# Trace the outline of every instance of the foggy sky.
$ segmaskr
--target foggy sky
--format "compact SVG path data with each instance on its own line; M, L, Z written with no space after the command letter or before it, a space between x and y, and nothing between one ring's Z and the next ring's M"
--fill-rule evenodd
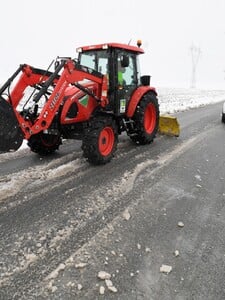
M81 1L73 0L40 0L36 1L26 0L9 0L1 2L0 32L1 36L0 59L0 83L4 82L16 69L20 63L27 63L36 67L45 69L56 56L67 56L76 57L76 48L80 46L109 42L115 42L136 44L136 39L141 39L145 53L141 58L142 75L149 73L152 77L152 85L159 87L190 87L192 70L191 51L190 49L192 45L202 50L196 70L196 88L225 89L225 0L219 0L129 0L85 0Z

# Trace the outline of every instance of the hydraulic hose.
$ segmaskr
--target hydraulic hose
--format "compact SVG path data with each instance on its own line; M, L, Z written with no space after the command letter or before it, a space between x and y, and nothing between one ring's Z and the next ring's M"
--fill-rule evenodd
M35 96L34 98L34 102L38 103L38 102L42 96L46 94L49 87L50 86L52 85L54 81L58 76L58 74L60 71L64 66L66 62L66 60L62 60L56 68L55 72L51 74L48 80L44 83L42 88L40 90Z

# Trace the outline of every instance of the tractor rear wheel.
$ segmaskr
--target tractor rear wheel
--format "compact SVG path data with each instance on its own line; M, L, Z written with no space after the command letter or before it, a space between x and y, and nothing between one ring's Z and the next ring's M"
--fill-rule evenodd
M154 93L150 92L146 94L145 94L140 101L137 107L133 117L134 123L134 132L135 133L130 136L133 141L138 144L142 145L151 143L154 139L158 130L159 122L159 106L157 97Z
M31 151L39 154L45 156L54 153L60 147L58 146L62 144L62 141L60 135L46 134L42 132L39 133L34 135L30 137L30 138L28 141L28 146L30 147Z
M90 125L85 134L83 139L82 148L84 157L91 163L97 165L108 163L112 158L117 147L118 137L117 128L115 122L112 117L108 116L96 116L90 121Z

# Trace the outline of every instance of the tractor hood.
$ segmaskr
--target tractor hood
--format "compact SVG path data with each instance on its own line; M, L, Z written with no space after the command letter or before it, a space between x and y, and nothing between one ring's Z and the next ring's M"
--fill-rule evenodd
M80 88L73 86L68 87L65 92L64 102L62 111L61 116L61 124L70 124L76 122L81 122L85 121L89 119L93 111L97 106L98 104L95 98L90 94L98 95L98 84L91 81L83 81L78 83L82 87L82 91ZM84 91L88 91L88 93Z

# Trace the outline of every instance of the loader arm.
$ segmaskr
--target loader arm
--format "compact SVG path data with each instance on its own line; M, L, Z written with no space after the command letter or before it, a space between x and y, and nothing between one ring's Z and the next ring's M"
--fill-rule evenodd
M24 64L19 67L16 71L6 82L1 88L0 91L0 96L4 93L7 88L9 88L14 79L15 79L20 72L22 72L22 73L14 88L12 90L7 100L12 106L15 109L23 96L24 90L29 86L34 86L41 83L46 81L46 80L54 73L45 71L46 70L37 69L25 64ZM57 81L57 76L54 82L55 84Z
M31 135L39 133L41 131L48 129L52 122L60 106L63 101L66 88L71 84L74 85L86 93L92 95L100 105L105 106L107 103L107 84L104 76L97 72L88 70L78 65L77 67L73 60L62 60L53 73L50 72L45 76L35 71L38 70L27 65L22 68L22 74L19 80L10 95L11 102L9 101L13 107L16 117L23 132L25 139L29 139ZM34 102L37 103L43 95L45 95L50 86L54 86L54 89L36 119L32 121L24 117L21 113L16 110L17 105L23 96L24 91L27 86L33 86L43 83L43 84L38 93L34 97ZM84 80L85 79L92 81L100 85L98 96L96 95L77 82ZM63 69L61 76L58 73Z
M44 70L36 69L30 66L24 64L19 66L19 67L0 89L0 153L5 152L12 150L17 150L21 145L25 136L20 121L25 122L21 117L18 111L17 112L17 107L21 99L23 98L25 90L28 86L34 86L41 83L43 81L47 80L52 73ZM10 93L10 89L11 85L20 73L20 76L11 92ZM27 128L32 124L26 119L26 123Z
M107 87L106 80L104 76L97 72L93 74L89 73L78 66L75 65L74 61L70 60L63 63L64 69L53 91L48 100L44 106L37 119L32 125L27 127L28 123L24 123L24 118L21 118L21 115L18 116L19 122L25 130L24 129L25 138L29 139L31 135L39 133L41 131L48 129L52 122L54 117L59 109L60 106L64 99L65 91L70 84L74 85L86 93L91 94L100 105L105 106L107 103ZM78 82L85 79L92 81L96 83L100 86L99 90L99 95L94 95L84 87L80 84ZM35 98L35 101L38 101L41 97L47 91L48 85L51 85L55 75L58 72L55 72L48 80L43 88L39 92Z

